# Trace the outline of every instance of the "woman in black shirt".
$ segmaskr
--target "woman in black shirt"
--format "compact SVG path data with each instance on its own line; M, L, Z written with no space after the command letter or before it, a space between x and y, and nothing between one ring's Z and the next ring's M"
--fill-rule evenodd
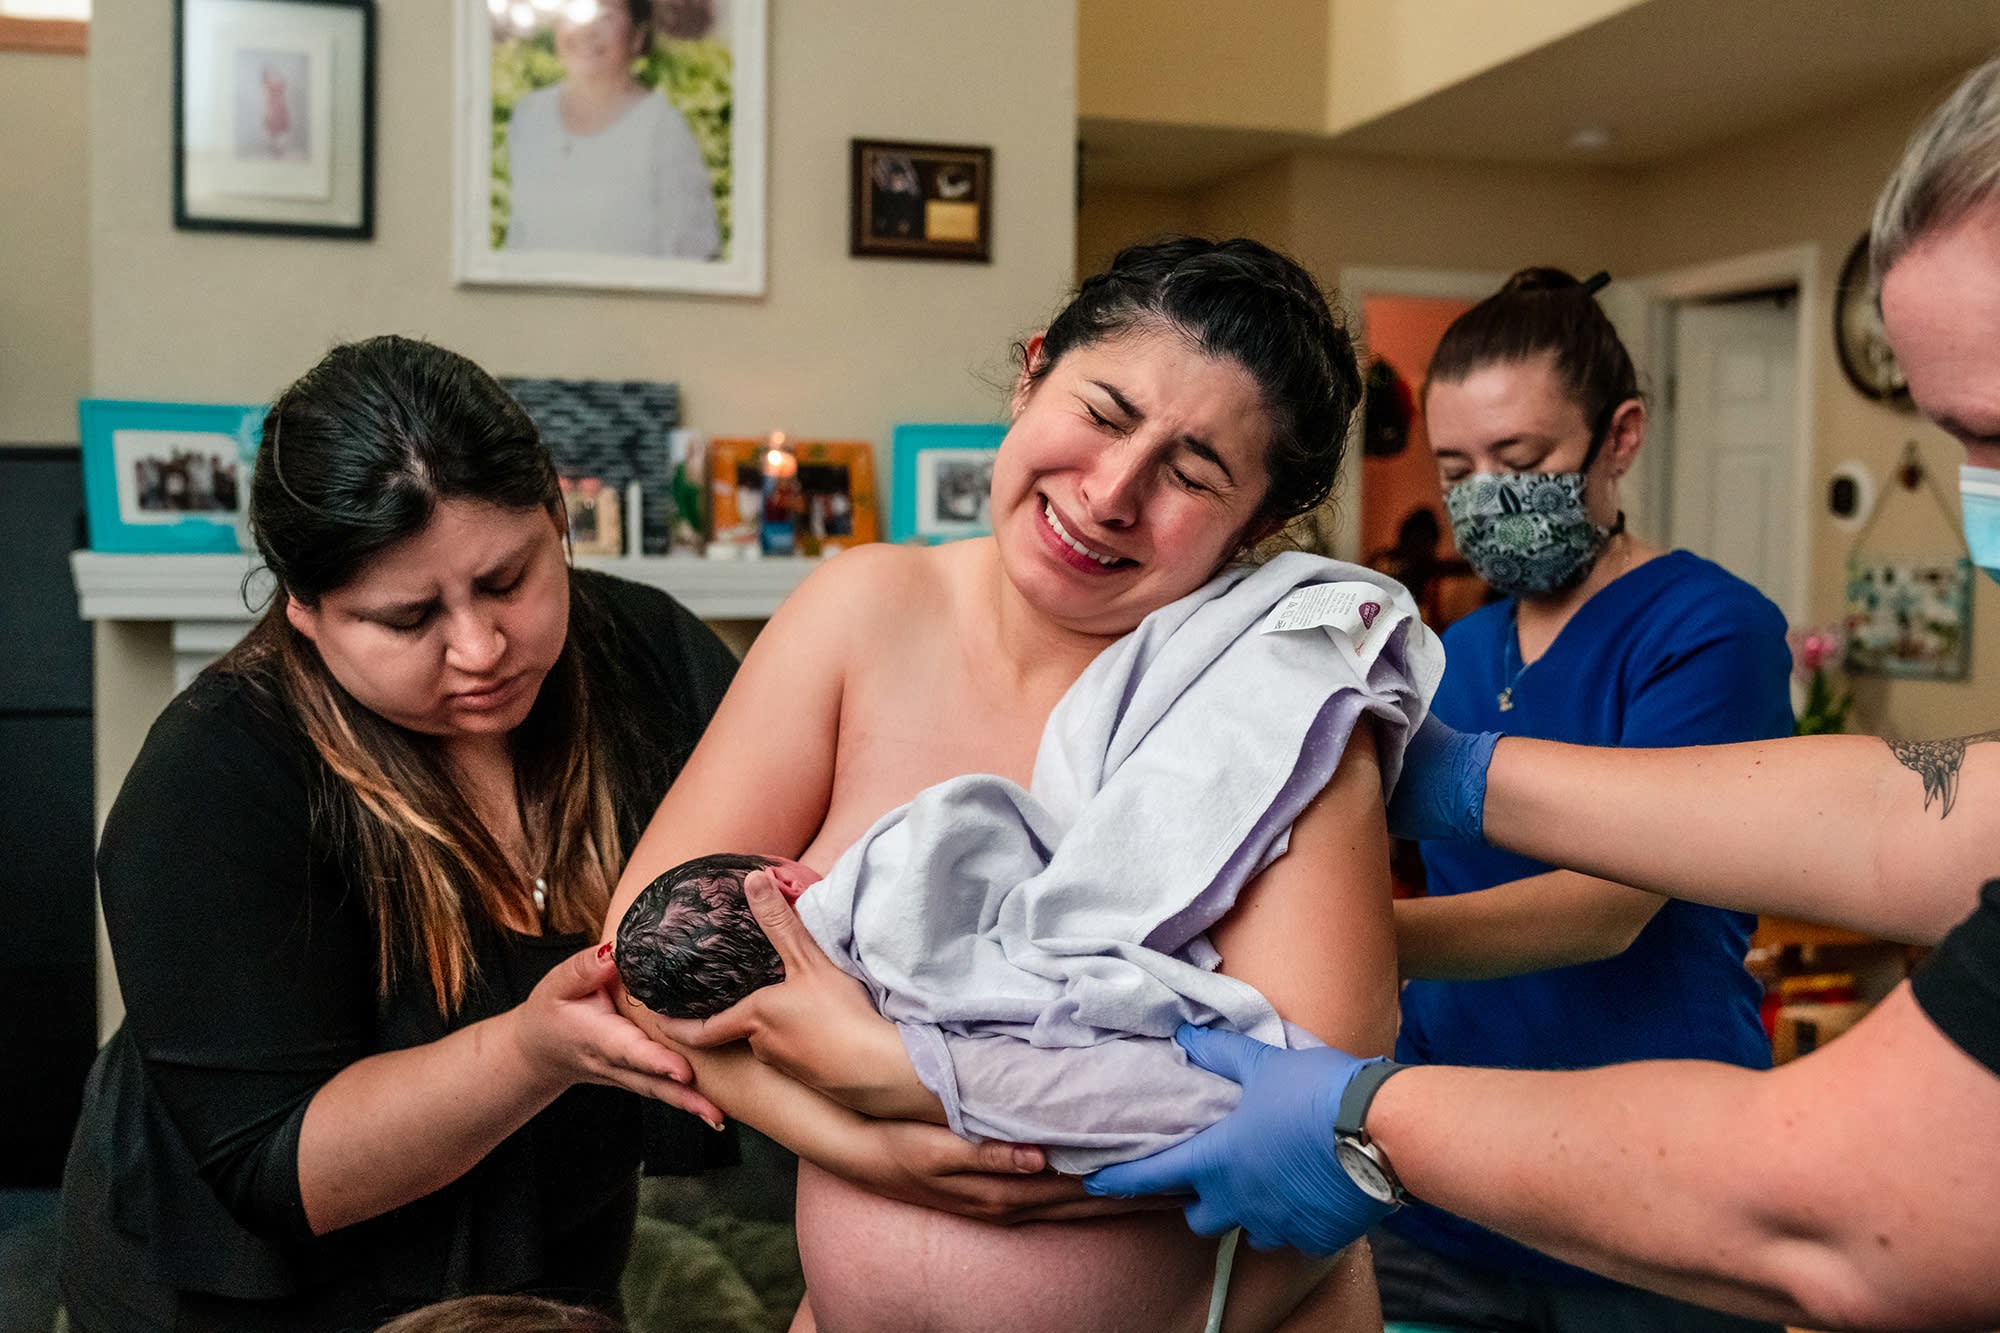
M251 497L251 525L279 592L246 640L173 702L155 724L108 817L98 858L103 904L128 1016L94 1068L64 1183L61 1283L73 1326L83 1330L371 1327L400 1310L462 1292L531 1290L612 1308L636 1203L644 1096L721 1124L678 1056L646 1040L607 999L613 968L591 946L627 851L723 696L735 663L715 636L663 593L568 567L557 475L531 421L492 379L462 357L404 338L340 346L280 397L267 419ZM696 1169L717 1137L670 1110L679 1143L669 1168Z

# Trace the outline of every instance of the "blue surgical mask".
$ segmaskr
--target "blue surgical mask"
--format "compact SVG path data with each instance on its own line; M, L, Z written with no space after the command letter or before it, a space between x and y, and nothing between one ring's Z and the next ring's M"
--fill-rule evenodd
M1972 560L1996 581L2000 581L2000 468L1981 467L1967 464L1960 468L1960 487L1963 530Z

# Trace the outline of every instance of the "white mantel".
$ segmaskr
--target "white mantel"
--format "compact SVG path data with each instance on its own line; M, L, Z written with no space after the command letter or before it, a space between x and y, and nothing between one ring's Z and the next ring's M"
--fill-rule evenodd
M272 585L253 554L118 554L76 550L70 561L83 619L171 622L176 690L184 687L201 668L235 645L262 609ZM576 564L663 589L705 620L766 619L819 562L803 558L712 560L694 556L671 557L578 557Z

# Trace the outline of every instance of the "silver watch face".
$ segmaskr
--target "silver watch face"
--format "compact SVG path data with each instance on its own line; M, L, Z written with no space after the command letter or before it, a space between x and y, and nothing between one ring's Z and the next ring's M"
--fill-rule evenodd
M1396 1190L1383 1166L1367 1146L1350 1137L1342 1136L1336 1140L1336 1159L1356 1186L1369 1197L1380 1203L1392 1204L1396 1202Z

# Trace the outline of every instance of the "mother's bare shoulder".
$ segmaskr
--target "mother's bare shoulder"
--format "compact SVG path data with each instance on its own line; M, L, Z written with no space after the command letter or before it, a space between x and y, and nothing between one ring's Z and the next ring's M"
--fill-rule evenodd
M922 624L950 598L953 581L946 569L952 558L942 549L871 542L845 551L816 569L780 608L778 619L796 623L824 647L879 647L885 638L897 638L911 626Z

